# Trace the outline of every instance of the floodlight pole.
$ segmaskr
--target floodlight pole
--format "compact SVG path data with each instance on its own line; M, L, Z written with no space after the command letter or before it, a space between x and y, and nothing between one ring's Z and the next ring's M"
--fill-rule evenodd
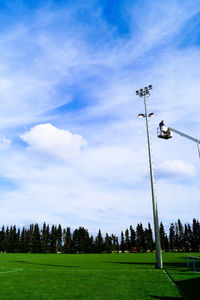
M156 268L158 269L163 269L162 256L160 240L160 234L158 217L158 213L156 197L154 183L154 173L152 159L151 151L150 136L148 118L151 115L148 115L147 109L146 98L150 96L150 92L149 92L152 87L150 84L149 86L144 88L137 91L136 92L137 95L144 98L144 106L145 110L146 126L147 135L148 151L149 157L150 177L151 181L152 201L153 210L154 226L155 237L156 255Z

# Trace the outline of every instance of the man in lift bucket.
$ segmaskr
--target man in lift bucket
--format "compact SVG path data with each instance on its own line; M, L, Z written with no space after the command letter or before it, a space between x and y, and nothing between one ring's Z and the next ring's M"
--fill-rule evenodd
M161 134L163 132L165 132L165 128L164 121L163 119L159 124Z

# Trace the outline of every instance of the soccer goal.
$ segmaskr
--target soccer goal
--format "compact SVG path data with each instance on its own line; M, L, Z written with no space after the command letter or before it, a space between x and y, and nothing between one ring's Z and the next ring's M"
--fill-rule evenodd
M194 272L196 271L200 272L200 257L192 256L187 256L187 264L188 270L193 270Z

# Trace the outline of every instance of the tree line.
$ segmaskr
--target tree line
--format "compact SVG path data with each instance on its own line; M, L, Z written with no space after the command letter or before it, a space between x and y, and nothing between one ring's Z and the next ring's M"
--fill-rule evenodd
M155 251L155 245L151 225L149 222L147 228L143 227L142 223L137 224L135 230L132 225L124 231L121 231L120 238L113 234L106 233L104 237L100 229L95 237L89 234L88 230L83 227L73 230L69 227L62 229L61 225L54 225L50 226L44 223L41 229L37 223L29 225L29 228L16 228L16 226L2 226L0 233L0 252L17 253L55 253L59 252L64 253L81 253L126 252L138 252ZM200 224L198 220L194 219L191 225L189 223L182 225L182 224L179 218L178 221L170 224L168 235L161 221L160 226L160 235L161 247L163 251L200 251Z

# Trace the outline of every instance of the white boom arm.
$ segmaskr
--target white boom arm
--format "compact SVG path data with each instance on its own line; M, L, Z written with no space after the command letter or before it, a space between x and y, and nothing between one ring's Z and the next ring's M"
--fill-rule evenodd
M197 139L190 136L175 129L169 127L170 130L180 135L181 136L182 136L193 141L197 143L198 152L199 154L199 159L200 157L200 140Z

